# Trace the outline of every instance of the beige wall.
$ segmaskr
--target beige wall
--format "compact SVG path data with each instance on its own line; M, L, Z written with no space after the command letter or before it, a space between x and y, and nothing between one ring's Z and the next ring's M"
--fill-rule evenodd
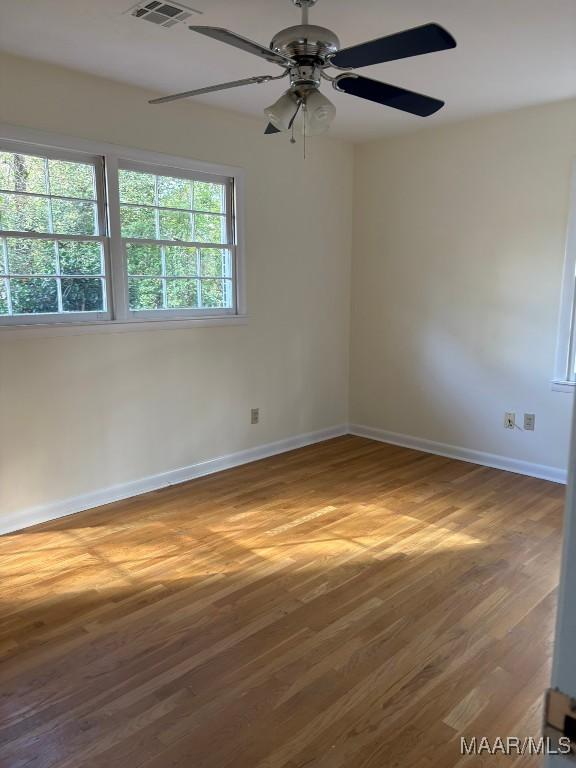
M571 395L551 391L572 161L576 154L576 101L508 113L359 146L355 158L355 217L351 352L351 422L362 425L564 469L567 459ZM503 429L504 411L536 412L536 430L533 434Z
M0 513L4 515L155 474L272 441L345 423L347 419L349 301L353 156L351 146L334 140L315 140L304 163L300 145L293 148L285 138L263 136L264 122L188 103L150 108L145 91L48 65L10 57L0 57L0 122L241 167L246 171L246 240L248 325L42 338L0 338ZM261 425L250 426L250 407L261 407Z
M282 137L262 137L263 122L191 103L152 109L143 90L28 60L0 56L0 122L245 168L248 325L51 337L0 337L0 515L13 515L34 507L147 477L276 440L345 423L350 401L352 423L560 468L566 465L571 396L551 391L571 160L575 154L576 101L519 111L355 147L330 139L314 140L307 160ZM505 431L501 424L505 410L536 412L536 432ZM355 214L351 336L349 330L352 210ZM249 426L249 408L261 407L262 424Z

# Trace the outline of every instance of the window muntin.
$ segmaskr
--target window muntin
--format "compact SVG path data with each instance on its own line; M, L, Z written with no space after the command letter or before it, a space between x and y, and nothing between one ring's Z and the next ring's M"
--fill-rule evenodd
M232 202L232 180L227 178L160 172L155 169L122 165L119 172L120 221L127 265L129 308L131 312L182 312L203 314L218 312L235 312L234 280L235 253Z
M65 317L74 315L104 318L108 317L105 259L105 221L104 202L101 194L102 162L100 158L69 158L58 153L36 154L14 148L9 150L0 149L0 319L47 315Z

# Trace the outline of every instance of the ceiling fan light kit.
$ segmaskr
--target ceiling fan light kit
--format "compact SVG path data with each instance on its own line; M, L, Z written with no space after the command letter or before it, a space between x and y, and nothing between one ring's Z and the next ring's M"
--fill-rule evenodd
M336 107L318 90L314 90L309 93L306 99L305 106L305 119L303 123L303 128L308 135L319 135L325 132L329 127L336 115Z
M264 112L270 124L276 128L276 132L289 131L292 119L298 106L298 97L292 92L287 90L276 102L265 109Z
M167 96L151 100L150 104L158 104L202 94L253 84L258 84L289 77L289 88L277 101L264 110L269 122L265 134L293 131L297 116L302 113L301 128L305 135L317 135L327 130L336 115L336 107L319 91L323 80L330 82L337 91L421 117L431 116L445 105L443 101L356 74L350 70L381 63L456 48L456 42L450 33L435 22L342 49L337 35L329 29L309 23L309 10L318 0L291 0L302 12L301 24L282 30L275 35L268 48L223 28L204 26L189 26L190 30L245 51L284 69L280 75L262 75ZM341 71L334 76L326 72L330 67Z

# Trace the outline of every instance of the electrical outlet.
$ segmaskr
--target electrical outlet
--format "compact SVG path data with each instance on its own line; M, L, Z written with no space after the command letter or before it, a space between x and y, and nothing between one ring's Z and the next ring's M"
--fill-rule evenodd
M524 430L529 431L535 431L535 414L531 413L524 413Z
M507 412L505 413L504 422L504 427L507 429L514 429L515 427L515 413L513 412Z
M259 408L252 408L251 411L251 424L254 425L259 423Z

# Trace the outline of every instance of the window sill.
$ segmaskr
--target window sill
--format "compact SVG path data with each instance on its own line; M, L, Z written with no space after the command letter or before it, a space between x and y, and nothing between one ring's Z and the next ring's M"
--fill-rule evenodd
M166 330L178 330L212 326L246 325L248 321L248 315L224 315L214 316L147 320L83 322L71 323L40 323L16 325L0 325L0 339L29 337L40 338L105 333L119 333Z
M551 387L552 391L570 393L574 393L576 386L576 382L572 381L555 380L551 382Z

